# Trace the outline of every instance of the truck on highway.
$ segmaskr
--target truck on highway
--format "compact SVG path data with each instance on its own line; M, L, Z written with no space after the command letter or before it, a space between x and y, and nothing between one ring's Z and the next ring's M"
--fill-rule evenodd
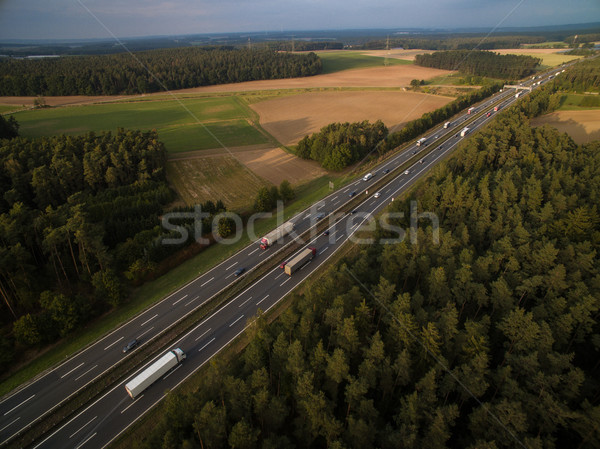
M450 127L451 123L452 122L445 122L443 126L444 129L446 129Z
M427 138L423 138L419 139L416 143L417 146L420 146L424 144L427 140Z
M461 130L460 135L462 137L466 136L470 130L470 128L466 127Z
M260 244L261 249L265 250L279 239L284 237L289 234L294 230L294 223L290 222L286 222L274 230L269 233L261 239Z
M316 254L316 248L308 247L302 251L296 256L294 258L287 262L284 268L286 274L290 276L299 269L305 264L314 258Z
M519 98L519 97L521 94L521 92L518 92L515 94L515 98Z
M471 114L475 111L475 107L470 107L467 112L467 114Z
M186 354L181 349L177 348L170 351L164 355L126 384L125 388L130 397L134 398L144 391L161 377L179 364L186 358Z

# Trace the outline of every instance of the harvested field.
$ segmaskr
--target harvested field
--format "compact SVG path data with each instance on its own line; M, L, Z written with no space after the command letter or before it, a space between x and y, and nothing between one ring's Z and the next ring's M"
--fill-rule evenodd
M509 54L524 55L541 58L542 60L542 66L549 67L553 67L569 61L581 58L581 56L577 56L567 55L560 53L561 49L548 49L526 48L521 48L517 49L498 49L493 51L500 54Z
M416 54L432 53L434 50L429 50L413 49L409 50L399 49L391 49L389 50L372 50L364 52L365 55L381 57L387 57L393 59L400 59L410 61L414 61Z
M236 153L236 157L250 169L259 176L278 186L283 180L287 180L293 185L297 185L321 176L327 173L317 162L313 161L304 160L287 153L279 148L274 148L266 150L253 150Z
M547 124L556 128L561 132L565 132L571 136L576 143L581 144L600 139L600 110L596 110L578 111L560 111L545 115L531 120L532 126L539 126Z
M343 91L339 92L315 92L272 99L250 105L259 114L261 125L285 146L295 144L306 135L320 130L324 126L333 122L351 122L367 120L374 121L381 119L390 129L405 123L444 105L453 100L449 97L435 96L412 92L358 91Z
M248 169L231 156L227 155L220 155L168 161L167 166L167 176L168 180L186 204L193 205L210 200L214 201L221 199L229 210L238 210L247 208L252 205L259 189L269 184L251 173Z

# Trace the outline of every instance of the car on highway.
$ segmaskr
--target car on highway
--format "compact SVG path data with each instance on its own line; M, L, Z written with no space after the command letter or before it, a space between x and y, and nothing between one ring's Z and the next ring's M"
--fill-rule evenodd
M319 220L325 217L325 213L319 212L321 213L317 213L316 218L318 220Z
M351 215L357 213L357 210L355 209L350 212Z
M421 165L424 161L424 159L421 159L419 162Z
M129 352L139 345L139 340L135 339L132 339L128 344L124 346L122 352L125 353Z
M329 232L331 231L328 230L324 231L323 235L326 236L327 236L331 233Z
M376 192L373 196L374 198L378 198L382 195L381 194L380 192Z
M410 174L410 172L411 171L407 170L403 173L406 175Z
M490 117L491 116L491 112L488 112L486 115L486 117Z
M352 191L351 193L350 191L349 197L353 197L355 196L357 192L356 191Z
M241 267L237 269L234 274L235 274L236 278L237 277L244 273L245 271L245 267Z
M286 264L287 264L287 261L282 262L279 266L279 268L284 269Z
M381 172L384 174L390 173L389 172L390 170L389 169L385 169Z
M414 149L412 152L413 155L417 153L416 149L415 151Z

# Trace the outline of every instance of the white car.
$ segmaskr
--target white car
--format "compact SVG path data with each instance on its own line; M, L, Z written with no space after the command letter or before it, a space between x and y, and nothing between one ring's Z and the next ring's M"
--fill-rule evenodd
M408 170L407 170L403 173L407 175L411 172Z
M378 198L382 195L381 194L380 192L376 192L373 196L375 197L373 198Z

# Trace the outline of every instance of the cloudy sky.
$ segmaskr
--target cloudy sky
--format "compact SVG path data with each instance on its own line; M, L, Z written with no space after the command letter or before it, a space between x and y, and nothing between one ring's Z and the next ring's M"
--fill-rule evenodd
M321 29L431 27L449 28L466 27L487 27L491 30L497 26L533 26L592 22L600 20L600 0L209 0L0 0L0 39L60 39L109 38L113 34L120 37L250 31L276 31Z

